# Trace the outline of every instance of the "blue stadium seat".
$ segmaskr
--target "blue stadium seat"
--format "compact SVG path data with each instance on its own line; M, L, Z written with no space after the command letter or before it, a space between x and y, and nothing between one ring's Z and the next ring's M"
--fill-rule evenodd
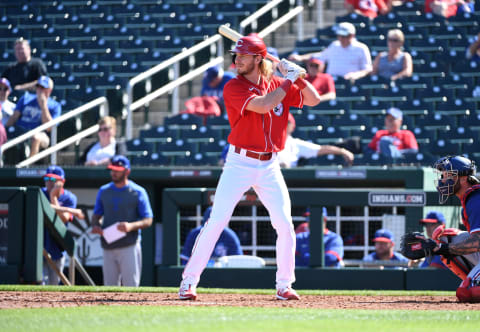
M345 15L336 17L335 20L336 23L345 22L349 22L358 27L366 26L370 24L370 20L368 17L355 13Z
M461 144L459 143L454 143L448 140L449 139L440 138L430 143L426 146L427 151L440 156L449 155L457 155L461 153Z
M321 51L327 47L330 43L330 41L328 40L323 39L319 39L315 37L311 38L309 38L302 40L296 40L295 45L294 52L301 54L313 52L317 52Z
M134 155L130 157L132 165L139 166L158 166L169 165L170 163L170 159L158 153L150 153L152 154L142 155Z
M455 127L455 119L450 116L446 116L436 113L430 113L430 114L423 116L418 117L416 123L416 125L424 128L428 130L429 129L433 129L444 128L442 129L450 128L450 129Z
M346 102L343 102L336 99L332 100L330 100L326 102L323 102L315 106L310 108L304 107L304 109L308 109L309 114L310 113L322 115L340 115L345 114L346 110L349 106Z
M169 130L167 127L163 126L157 126L146 130L145 129L140 131L140 138L147 141L151 140L152 141L156 140L157 141L164 141L176 139L178 138L178 131L176 130Z
M329 125L330 122L328 117L311 113L309 113L305 112L305 113L297 115L294 116L297 128L298 127L314 127L319 126L319 125L324 127Z
M153 153L155 149L154 144L149 142L147 142L143 139L139 138L134 139L126 141L127 151L132 152L141 152L145 151L149 154Z
M390 12L385 15L379 15L373 20L373 24L378 27L383 28L391 29L396 28L403 26L408 26L406 23L406 18L402 17L394 12Z
M190 126L194 125L198 127L202 126L203 124L203 118L195 115L183 113L184 114L179 114L174 116L166 117L164 120L164 125L168 127L171 127L172 125L181 126Z
M179 129L179 138L186 140L189 142L202 141L213 141L221 139L221 132L217 130L212 129L208 127L204 126L196 127L192 128Z
M408 89L402 89L401 87L393 86L391 88L383 89L375 89L372 93L371 99L376 100L382 102L401 102L413 98L413 91Z

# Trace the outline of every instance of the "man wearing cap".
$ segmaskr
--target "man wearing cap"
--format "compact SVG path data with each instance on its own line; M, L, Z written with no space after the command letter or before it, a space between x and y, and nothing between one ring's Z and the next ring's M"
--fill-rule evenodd
M9 80L13 89L18 90L34 90L37 80L42 76L47 75L47 70L45 65L41 59L32 57L30 45L26 39L20 38L15 41L14 47L15 55L17 62L9 65L1 75Z
M324 224L324 252L325 258L324 262L326 267L336 267L338 268L344 266L343 262L344 250L343 240L341 236L331 231L327 227L327 210L324 206L322 211ZM296 266L309 266L310 250L310 232L307 224L306 228L301 224L297 229L301 227L305 230L302 232L298 232L296 236L296 245L295 260ZM307 218L309 221L309 211Z
M26 93L21 97L16 106L13 114L7 122L6 126L10 138L16 137L45 123L61 115L61 104L50 97L54 86L53 81L49 76L41 76L38 80L36 86L36 94ZM50 143L50 139L46 132L40 132L32 137L31 142L30 157L38 153L41 148L46 148ZM48 133L51 129L47 129Z
M427 213L425 218L421 219L419 223L424 227L426 234L428 238L432 239L434 231L440 226L445 225L446 221L445 217L441 212L435 211L431 211ZM441 256L436 255L432 257L431 261L426 259L420 264L420 268L435 267L435 268L448 269L442 261Z
M372 19L376 18L379 14L384 16L389 10L387 4L382 0L375 0L371 1L361 0L345 0L344 5L345 9L350 13L356 13L360 15L368 17Z
M207 266L213 266L216 258L217 258L229 255L243 255L243 252L241 248L240 240L236 233L230 227L225 227L218 240L213 251ZM203 227L210 217L212 207L208 207L204 213L201 226L192 229L188 234L181 252L180 257L182 265L186 264L189 259L197 237Z
M410 130L401 130L403 118L403 114L401 110L397 108L389 108L386 113L385 120L385 130L378 130L368 145L369 152L378 152L386 157L395 159L402 158L405 154L418 152L418 144L414 135Z
M214 66L207 69L202 82L201 96L208 96L216 98L217 102L220 106L223 112L224 111L224 107L223 90L226 83L236 75L231 72L225 72L220 66Z
M65 180L65 171L59 166L53 165L48 167L43 178L45 185L41 190L44 193L59 217L65 224L72 220L73 216L83 219L83 215L81 211L76 209L77 201L76 195L64 188ZM55 242L46 228L44 230L44 247L57 267L59 271L63 271L65 260L64 251ZM44 284L53 285L58 285L60 281L60 278L54 270L44 261L43 266L43 280Z
M375 251L364 257L363 260L364 262L385 261L396 261L406 263L410 262L408 259L399 253L394 251L394 244L393 239L394 237L392 232L386 229L380 229L375 232L373 241L375 244ZM393 265L388 265L389 268ZM378 267L383 268L383 265Z
M130 171L130 162L125 156L117 155L112 158L108 167L112 181L101 187L98 192L92 217L92 233L102 235L101 242L103 250L103 273L104 285L113 286L125 286L138 287L140 283L142 265L141 240L141 230L151 226L153 214L146 190L128 178ZM113 242L107 242L104 236L104 229L115 224L116 230L126 234L122 237Z
M316 88L320 96L321 102L331 100L336 98L335 84L332 75L324 73L325 68L325 64L319 57L313 56L309 60L307 64L307 74L304 78L308 81Z
M342 77L348 80L356 80L369 74L372 70L372 64L370 52L368 46L356 40L355 36L356 32L354 25L348 22L342 22L336 27L337 40L331 43L324 51L305 54L306 55L291 54L288 59L295 61L308 61L312 56L316 56L322 61L327 63L327 73L335 77Z
M13 115L15 107L15 103L11 102L8 98L11 92L11 86L9 80L6 78L2 77L1 79L0 77L0 109L1 107L0 117L4 126L5 126L9 118Z
M288 168L298 166L301 158L312 158L323 155L330 154L339 155L343 157L347 165L353 165L354 155L346 149L332 145L321 145L317 144L297 138L292 137L292 134L295 129L295 121L294 117L291 113L288 115L287 136L284 149L278 153L279 162L281 167Z

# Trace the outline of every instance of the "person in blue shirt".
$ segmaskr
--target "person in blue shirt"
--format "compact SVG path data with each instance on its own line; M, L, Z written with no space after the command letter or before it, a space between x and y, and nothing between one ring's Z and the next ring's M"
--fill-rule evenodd
M225 72L221 67L217 66L212 67L208 68L204 75L202 82L201 92L201 96L207 96L214 97L219 105L223 113L225 110L223 92L224 87L229 80L235 77L235 74L231 72Z
M446 221L445 217L441 212L435 211L431 211L427 213L425 218L420 220L420 224L424 227L427 237L431 239L434 231L436 228L442 225L445 225ZM419 268L424 268L431 267L443 269L448 269L442 261L440 256L434 255L430 261L426 259L420 264Z
M221 234L216 244L207 266L213 266L216 258L233 255L243 255L239 238L235 232L227 226ZM212 207L208 207L203 214L202 225L191 230L187 236L182 250L180 256L182 265L185 265L189 259L197 237L204 225L210 217Z
M41 76L37 82L35 94L27 92L20 98L16 105L14 113L10 117L5 126L7 129L9 139L16 137L29 131L61 115L61 104L50 97L54 84L52 79L47 76ZM31 138L29 158L39 152L40 148L47 148L50 143L49 135L45 132L39 132ZM45 131L51 132L51 128Z
M65 224L72 220L73 216L83 219L83 215L81 211L76 209L77 201L76 195L64 188L65 180L65 171L59 166L52 165L47 168L46 173L43 177L45 185L41 190L44 193L59 217ZM55 242L46 228L44 230L44 247L47 252L59 271L63 271L65 262L64 250ZM43 283L50 285L59 285L60 278L44 259L43 266Z
M324 236L324 248L325 258L324 262L326 267L336 267L338 268L343 266L343 258L344 254L343 241L342 237L326 228L327 216L327 209L323 206ZM299 227L306 230L296 234L296 247L295 260L296 266L309 266L310 252L309 244L310 230L302 223Z
M386 261L397 261L400 263L407 263L410 261L408 259L399 253L394 251L393 233L387 229L380 229L375 232L373 241L375 244L375 251L369 254L363 258L363 262ZM395 266L389 265L386 267L393 267ZM379 265L380 269L384 266Z
M146 190L128 178L130 171L130 162L125 156L115 155L108 166L112 182L102 186L98 192L92 217L92 233L102 235L101 242L103 250L103 273L104 285L138 287L140 283L142 264L140 230L152 226L153 214ZM104 230L110 226L114 227L118 231L125 234L115 240L105 235ZM103 223L99 222L103 216Z

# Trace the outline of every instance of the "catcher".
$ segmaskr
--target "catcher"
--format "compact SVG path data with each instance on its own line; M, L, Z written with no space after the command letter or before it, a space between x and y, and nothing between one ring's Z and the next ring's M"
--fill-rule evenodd
M435 163L434 168L438 176L436 187L439 194L439 203L444 204L450 196L456 195L460 199L462 206L462 221L466 228L467 232L456 229L445 229L444 225L437 227L433 233L432 239L426 239L420 232L404 234L401 243L401 251L403 255L411 259L419 259L425 257L430 260L433 255L442 255L442 261L462 280L455 294L460 302L480 302L480 182L476 177L476 167L473 161L461 156L447 156L440 159Z

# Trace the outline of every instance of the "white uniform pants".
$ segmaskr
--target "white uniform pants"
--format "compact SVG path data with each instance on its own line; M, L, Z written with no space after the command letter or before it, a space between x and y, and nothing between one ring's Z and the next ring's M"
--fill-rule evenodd
M277 265L276 288L289 287L295 280L294 270L295 266L295 235L291 215L291 204L289 194L275 152L270 160L262 161L245 156L245 150L242 149L241 154L234 152L234 148L231 144L225 165L217 186L211 216L202 229L193 248L191 257L186 266L183 273L184 281L195 285L199 282L200 276L207 264L208 260L221 233L230 220L234 209L243 194L252 186L259 198L269 213L272 224L277 233L276 250Z

